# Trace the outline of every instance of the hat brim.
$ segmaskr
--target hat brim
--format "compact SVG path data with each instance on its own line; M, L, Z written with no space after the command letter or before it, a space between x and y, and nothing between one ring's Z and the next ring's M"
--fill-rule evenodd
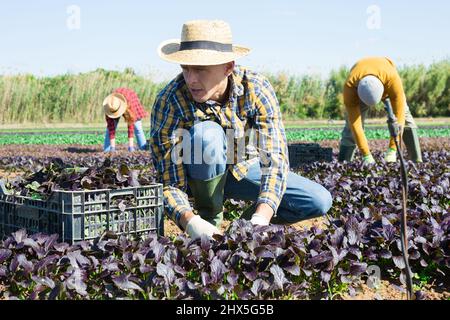
M246 47L235 45L232 46L232 52L220 52L218 51L201 49L187 50L180 51L180 39L172 39L162 42L157 50L159 56L163 59L169 62L185 65L200 65L204 66L211 65L217 65L229 62L245 56L250 53L251 49Z

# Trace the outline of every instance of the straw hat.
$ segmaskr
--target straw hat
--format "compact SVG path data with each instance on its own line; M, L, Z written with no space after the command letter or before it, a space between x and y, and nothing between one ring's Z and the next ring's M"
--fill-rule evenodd
M104 111L106 115L108 117L113 119L118 118L124 114L127 109L128 106L126 98L121 94L119 93L112 93L104 99L103 104Z
M232 36L231 29L228 23L218 20L208 21L210 20L193 20L185 23L182 28L181 39L173 39L162 42L157 50L160 57L165 60L171 62L186 65L216 65L226 63L247 55L251 49L244 47L232 44Z

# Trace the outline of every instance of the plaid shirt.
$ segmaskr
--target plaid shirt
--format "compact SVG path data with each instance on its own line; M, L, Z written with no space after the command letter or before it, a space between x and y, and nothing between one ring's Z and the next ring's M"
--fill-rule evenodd
M191 209L186 192L187 188L187 180L185 168L182 163L176 163L171 160L171 151L182 141L181 137L176 137L175 131L180 128L188 130L197 122L207 120L213 120L220 124L224 129L234 129L234 141L235 147L234 161L230 168L233 175L238 181L246 176L249 166L260 161L262 174L260 193L256 204L266 203L276 212L282 197L286 189L286 183L289 167L286 137L279 106L274 90L267 79L242 67L236 66L230 78L231 83L228 101L223 105L210 101L203 103L195 103L186 85L182 74L179 75L166 86L159 94L152 109L150 143L153 162L158 174L158 179L164 186L163 190L165 207L170 218L179 225L180 216ZM251 128L255 129L256 137L256 151L260 158L252 157L249 142L244 139L244 133ZM237 159L237 145L242 143L246 145L245 159Z
M143 106L141 104L139 99L137 95L133 90L126 88L119 88L115 90L114 89L114 93L120 93L126 98L128 107L125 113L124 112L124 117L127 121L128 125L128 138L134 138L134 122L146 117L150 114L145 111ZM116 124L120 119L112 119L106 116L105 116L110 139L115 139Z

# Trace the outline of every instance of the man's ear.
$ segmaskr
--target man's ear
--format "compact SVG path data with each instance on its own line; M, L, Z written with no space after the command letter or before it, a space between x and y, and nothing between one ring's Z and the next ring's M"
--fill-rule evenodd
M225 73L227 77L233 72L235 65L235 61L232 61L225 64Z

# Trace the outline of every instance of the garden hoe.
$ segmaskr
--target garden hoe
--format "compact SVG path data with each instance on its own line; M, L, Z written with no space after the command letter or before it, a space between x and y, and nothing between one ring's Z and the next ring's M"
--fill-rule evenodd
M413 293L411 271L409 266L408 257L407 223L407 205L408 185L407 172L404 160L402 153L400 141L401 141L399 124L398 125L397 120L392 110L390 103L385 103L385 109L388 115L388 119L387 121L390 133L390 135L395 141L398 157L400 160L400 166L402 181L402 206L403 210L401 218L401 244L403 257L405 265L406 282L407 290L407 296L408 300L414 299Z

